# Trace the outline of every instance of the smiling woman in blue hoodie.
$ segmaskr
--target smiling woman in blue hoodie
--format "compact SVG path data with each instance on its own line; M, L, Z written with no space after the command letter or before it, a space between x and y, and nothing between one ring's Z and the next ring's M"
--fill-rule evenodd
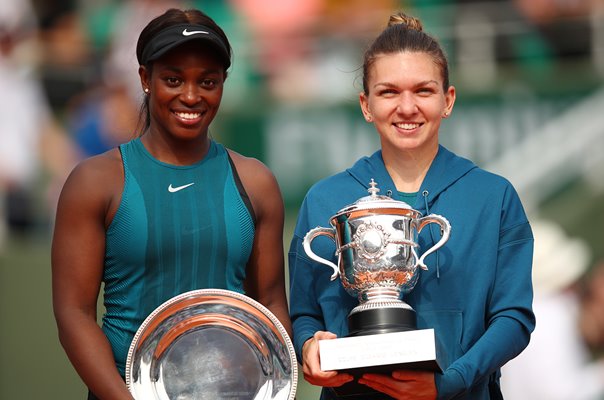
M347 316L358 300L349 295L338 280L330 281L332 270L311 260L303 249L304 236L312 228L324 225L342 208L367 195L368 183L374 178L383 193L406 202L425 215L432 213L444 216L452 226L451 237L440 250L425 259L430 270L422 271L418 283L404 299L416 310L418 328L434 328L438 338L446 350L448 361L441 373L400 370L390 375L365 374L359 381L381 393L374 395L363 395L363 399L499 399L499 368L526 348L535 323L532 307L531 274L533 239L530 226L516 191L506 179L481 169L469 160L457 156L439 144L439 128L442 120L451 114L456 97L455 88L449 84L447 60L438 42L423 31L420 20L401 14L391 16L388 26L365 53L363 69L363 91L360 95L360 106L365 119L374 125L381 142L381 149L370 156L361 158L350 168L315 184L308 192L301 207L289 254L290 280L290 310L294 333L294 343L306 380L312 384L325 387L338 387L354 379L349 374L320 370L318 340L347 336ZM312 249L319 256L336 263L334 242L315 240ZM428 228L419 235L420 249L429 249L435 242ZM338 399L334 392L324 388L321 399Z

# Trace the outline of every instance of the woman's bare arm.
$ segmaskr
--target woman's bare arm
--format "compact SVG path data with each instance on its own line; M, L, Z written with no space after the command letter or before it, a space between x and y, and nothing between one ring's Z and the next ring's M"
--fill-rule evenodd
M256 159L244 157L236 153L230 152L242 182L251 200L256 216L256 223L255 238L251 256L247 266L246 288L249 295L267 307L280 321L291 336L292 332L286 296L285 282L283 241L284 207L282 195L276 179L270 170L262 163Z
M89 389L100 399L132 399L116 367L110 344L97 322L97 302L103 273L105 248L105 228L112 212L115 208L123 185L123 174L117 150L86 160L76 167L67 179L59 199L52 246L52 275L53 307L61 343L75 369Z

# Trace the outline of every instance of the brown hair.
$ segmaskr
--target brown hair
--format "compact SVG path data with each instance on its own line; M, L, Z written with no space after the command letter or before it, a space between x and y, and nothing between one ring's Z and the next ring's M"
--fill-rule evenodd
M443 82L443 89L446 91L449 87L449 73L448 62L445 53L436 39L423 31L423 26L420 20L414 17L399 12L390 16L387 27L382 32L373 42L365 52L363 62L363 89L366 94L369 94L368 83L368 78L369 70L376 59L380 55L402 52L421 52L430 55L437 66L439 66L442 74Z

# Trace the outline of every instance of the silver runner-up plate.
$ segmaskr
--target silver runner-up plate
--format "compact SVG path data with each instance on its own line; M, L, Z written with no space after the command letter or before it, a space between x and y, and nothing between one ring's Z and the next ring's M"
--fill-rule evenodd
M265 307L249 297L232 291L219 289L201 289L184 293L165 302L148 316L138 330L129 349L126 366L126 383L133 397L138 400L206 400L294 400L297 384L297 361L292 343L285 329L276 317Z

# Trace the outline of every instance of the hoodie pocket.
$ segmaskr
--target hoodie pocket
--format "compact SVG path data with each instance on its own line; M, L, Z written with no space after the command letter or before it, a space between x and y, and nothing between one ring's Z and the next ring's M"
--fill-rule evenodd
M422 311L417 313L417 323L418 329L426 329L433 328L437 339L437 348L438 354L443 370L447 368L450 364L464 354L464 350L461 344L463 328L463 316L461 311L450 310L444 311Z

